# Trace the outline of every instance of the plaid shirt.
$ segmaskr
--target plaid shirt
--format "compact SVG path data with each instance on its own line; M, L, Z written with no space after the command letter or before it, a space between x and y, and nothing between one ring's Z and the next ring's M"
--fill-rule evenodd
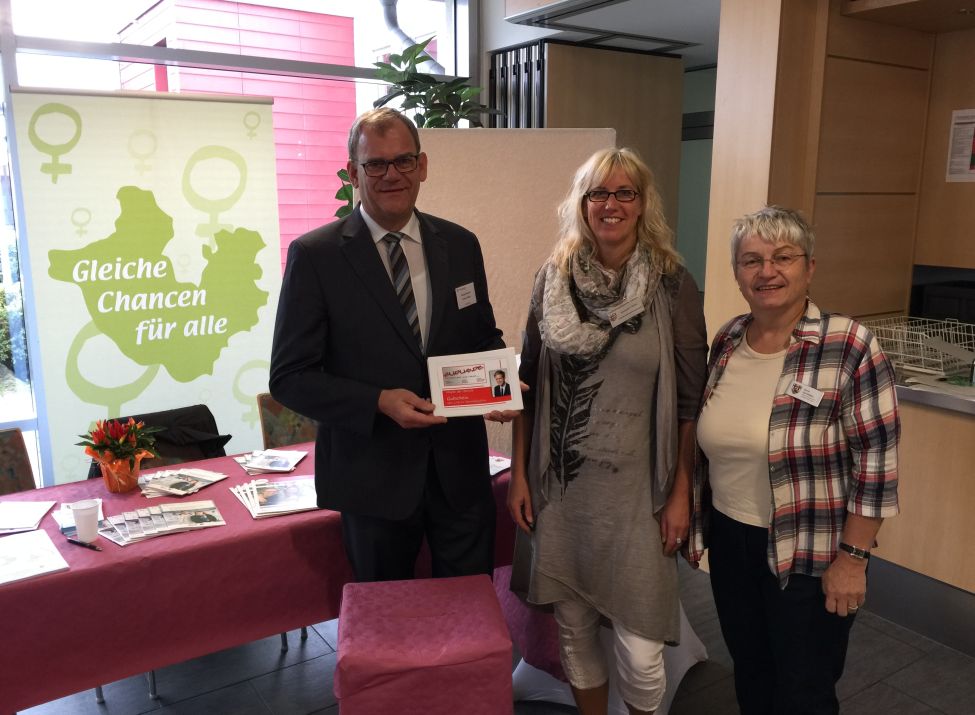
M869 517L887 517L897 515L897 447L900 431L893 370L871 331L848 317L821 312L810 300L796 327L777 386L769 422L768 461L773 510L769 529L768 564L784 589L791 573L820 577L835 557L847 512ZM709 375L702 400L702 408L716 388L733 352L741 342L752 316L748 313L732 320L723 327L714 340L709 360ZM710 507L707 459L699 449L694 479L690 542L690 560L700 560L707 545L705 537L706 519ZM795 381L822 392L822 401L815 407L791 395L790 390Z

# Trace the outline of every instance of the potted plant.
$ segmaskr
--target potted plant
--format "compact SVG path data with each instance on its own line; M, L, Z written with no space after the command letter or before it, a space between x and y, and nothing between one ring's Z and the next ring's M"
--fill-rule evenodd
M127 422L116 420L99 420L87 434L78 435L83 439L76 445L85 447L85 453L99 464L103 479L110 492L117 493L129 491L137 486L141 460L145 458L159 456L155 449L155 433L162 431L163 427L146 427L143 422L136 422L131 416Z

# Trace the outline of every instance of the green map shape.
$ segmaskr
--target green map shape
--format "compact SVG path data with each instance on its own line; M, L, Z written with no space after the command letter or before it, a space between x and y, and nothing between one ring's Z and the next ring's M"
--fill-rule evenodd
M174 237L173 218L160 209L152 192L125 185L116 193L121 209L112 234L76 250L50 250L49 255L49 274L53 279L73 283L80 288L89 314L99 330L116 344L121 352L140 366L162 365L177 382L188 382L200 376L212 374L215 362L233 335L250 330L258 321L258 309L267 304L268 292L258 288L257 283L264 272L256 262L257 253L266 245L259 233L239 227L232 233L222 229L213 236L217 248L201 247L206 263L199 285L175 280L172 263L162 252ZM93 259L100 264L127 264L140 258L153 263L164 261L165 265L156 275L130 279L84 280L83 273L75 273L78 266L90 266ZM114 296L118 294L149 294L178 295L181 291L205 291L205 304L134 309L116 311ZM160 327L171 325L169 336L150 340L146 321L158 318L162 320L153 324ZM194 324L210 328L210 334L189 334ZM213 324L223 318L223 332L213 332ZM99 310L99 299L113 310ZM141 345L138 338L140 322L142 326ZM113 292L108 299L102 298L106 292Z

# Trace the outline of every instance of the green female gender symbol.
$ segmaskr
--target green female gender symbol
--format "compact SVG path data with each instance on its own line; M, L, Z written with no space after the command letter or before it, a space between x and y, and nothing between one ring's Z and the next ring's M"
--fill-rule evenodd
M240 199L246 187L247 179L247 166L243 157L237 152L227 147L216 145L209 145L199 149L191 155L184 169L182 180L182 190L184 196L191 206L208 214L210 218L209 224L198 224L196 232L198 236L212 236L219 230L233 227L217 223L219 214L233 207ZM239 183L235 190L226 197L215 199L208 199L197 192L192 186L191 174L197 164L208 159L222 159L231 163L237 168L239 175Z
M96 405L105 405L110 415L122 415L122 405L137 398L152 382L159 370L159 365L148 366L145 372L138 378L127 385L108 387L97 385L81 375L79 364L80 353L83 346L89 339L103 334L91 320L79 332L72 342L66 357L65 375L67 384L74 394L85 402Z
M249 408L242 413L242 419L252 426L256 425L260 419L256 397L244 391L241 386L242 375L249 371L260 370L265 376L270 364L267 360L259 359L255 359L245 363L239 368L234 380L232 388L232 392L235 399L244 406Z
M80 139L82 131L82 121L78 112L70 106L60 103L47 103L38 108L31 117L28 129L29 140L33 146L43 153L51 155L53 161L41 163L40 172L51 175L52 183L57 183L59 175L72 173L72 165L60 162L59 157L73 149ZM37 120L49 114L63 114L73 121L75 128L74 134L66 143L57 145L50 144L41 139L36 131Z

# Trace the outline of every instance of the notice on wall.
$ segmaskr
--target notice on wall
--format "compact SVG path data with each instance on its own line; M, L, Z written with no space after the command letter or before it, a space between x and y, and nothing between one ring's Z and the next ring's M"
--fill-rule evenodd
M85 478L88 460L74 444L94 419L146 413L198 403L209 404L221 432L234 437L227 450L246 451L262 444L255 394L266 389L274 311L280 284L280 247L271 106L267 102L119 94L93 95L18 92L13 97L27 240L38 329L37 337L43 401L37 409L48 430L54 476L44 475L48 483Z
M956 110L952 112L951 130L949 137L946 182L975 182L975 108L967 110Z

